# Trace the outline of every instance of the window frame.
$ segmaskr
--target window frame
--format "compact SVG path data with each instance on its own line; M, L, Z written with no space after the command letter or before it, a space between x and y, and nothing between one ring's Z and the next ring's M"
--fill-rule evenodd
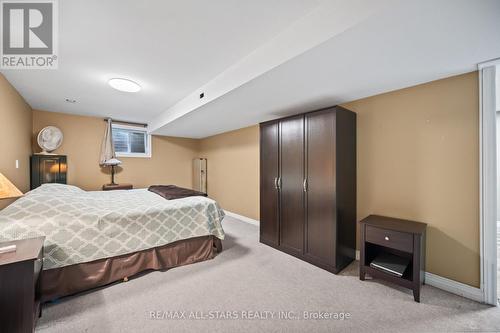
M479 75L479 129L480 157L479 164L480 204L479 208L480 230L480 286L478 296L473 300L481 301L487 304L498 306L497 283L497 250L498 246L497 241L497 160L496 137L499 132L496 126L496 101L495 97L496 71L500 66L500 59L495 59L478 65Z
M112 123L112 130L116 128L140 132L144 132L146 137L145 145L145 153L133 153L115 152L117 157L123 157L144 158L152 158L152 144L151 135L148 131L146 127L130 125L120 124L116 123ZM114 140L113 143L114 146Z

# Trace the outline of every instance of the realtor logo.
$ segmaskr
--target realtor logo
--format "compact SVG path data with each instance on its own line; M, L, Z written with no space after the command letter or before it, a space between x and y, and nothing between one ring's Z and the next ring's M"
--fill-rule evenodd
M1 69L56 69L58 64L57 49L57 5L56 0L38 0L24 1L0 0L1 8L1 12L0 16L2 20L1 29L1 39L2 43L1 52Z

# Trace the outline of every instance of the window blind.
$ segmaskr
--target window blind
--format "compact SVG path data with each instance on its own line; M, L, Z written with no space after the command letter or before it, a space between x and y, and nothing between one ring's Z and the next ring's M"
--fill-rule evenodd
M116 153L146 153L147 147L146 148L147 142L146 136L148 134L144 131L141 131L129 129L119 128L113 128L113 141Z

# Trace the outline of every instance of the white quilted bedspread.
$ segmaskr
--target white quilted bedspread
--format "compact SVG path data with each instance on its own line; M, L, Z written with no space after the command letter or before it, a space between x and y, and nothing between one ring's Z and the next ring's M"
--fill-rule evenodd
M27 194L0 212L0 241L30 238L38 236L46 236L44 247L44 269L51 269L130 253L168 244L176 241L200 236L213 235L223 240L224 234L221 223L225 213L214 200L203 197L191 197L174 200L167 200L145 189L130 190L126 191L88 192L73 186L57 184L45 184Z

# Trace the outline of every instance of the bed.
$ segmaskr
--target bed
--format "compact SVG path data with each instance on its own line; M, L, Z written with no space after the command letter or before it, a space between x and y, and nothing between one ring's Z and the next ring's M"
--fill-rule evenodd
M167 200L160 196L145 189L103 192L99 191L86 191L74 186L58 184L45 184L30 192L0 212L0 241L4 241L45 236L42 281L42 300L46 301L111 283L149 269L166 269L213 258L222 248L221 244L224 234L221 223L224 213L215 201L206 197L194 196L173 200Z

